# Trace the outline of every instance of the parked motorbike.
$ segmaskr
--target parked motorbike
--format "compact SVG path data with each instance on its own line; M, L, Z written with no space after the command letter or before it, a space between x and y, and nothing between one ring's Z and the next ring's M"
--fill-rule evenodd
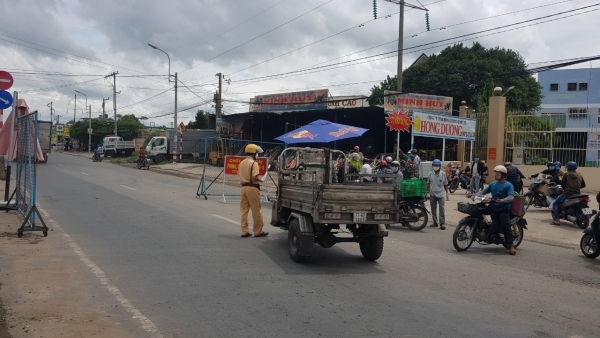
M539 178L537 174L533 174L530 178L532 182L528 188L528 192L524 195L526 198L526 206L525 204L526 211L531 205L537 208L548 207L550 206L550 202L548 200L546 196L548 191L549 185L547 178Z
M459 176L461 175L457 175L452 171L449 185L448 186L449 191L450 193L454 193L461 184L460 185L460 180Z
M419 231L426 227L428 220L428 211L425 206L425 198L406 198L399 201L399 207L400 223L405 226L412 230Z
M102 158L100 154L98 153L94 153L92 157L93 162L102 162Z
M501 226L497 224L496 218L481 214L477 212L482 209L491 202L487 197L475 196L475 204L463 202L458 202L458 211L469 215L460 220L458 225L453 234L453 245L457 251L467 251L475 240L482 245L492 244L501 245L508 249L511 246L505 242L504 235ZM527 222L521 215L511 215L510 222L512 232L514 240L513 243L516 248L521 244L524 234L524 229L527 229Z
M600 249L597 244L600 243L600 221L599 214L594 211L595 216L591 222L591 225L583 231L584 235L582 237L580 241L580 248L585 257L592 258L597 258L600 254Z

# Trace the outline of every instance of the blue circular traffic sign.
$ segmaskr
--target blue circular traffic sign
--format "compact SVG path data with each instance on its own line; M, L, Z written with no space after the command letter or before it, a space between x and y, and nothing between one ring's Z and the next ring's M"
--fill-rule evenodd
M0 109L6 109L12 106L13 102L13 98L11 94L7 91L2 90L1 92L0 90Z

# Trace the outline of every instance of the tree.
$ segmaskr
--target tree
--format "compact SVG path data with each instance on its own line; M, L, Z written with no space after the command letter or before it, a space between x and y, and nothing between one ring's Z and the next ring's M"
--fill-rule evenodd
M488 50L476 41L471 48L458 44L446 48L437 55L431 55L425 62L406 69L403 73L403 92L411 92L453 97L454 109L458 109L460 102L464 100L478 111L487 111L487 102L492 93L494 87L498 86L506 90L511 86L515 86L507 96L507 110L532 111L541 105L541 86L526 71L526 65L524 59L515 51L497 47ZM374 86L371 90L371 95L368 100L371 105L382 103L383 90L396 90L396 77L389 77L378 86Z
M208 119L208 112L202 111L204 110L199 110L196 115L195 117L195 121L191 121L185 126L189 129L208 129L209 124Z
M121 136L125 140L132 140L138 137L139 131L144 128L144 127L134 115L124 115L117 121L118 135ZM95 118L91 120L93 132L92 137L92 145L100 143L105 136L114 133L114 119L101 119ZM73 124L70 129L70 137L80 141L87 149L88 141L88 136L87 132L88 124L88 118L82 119Z

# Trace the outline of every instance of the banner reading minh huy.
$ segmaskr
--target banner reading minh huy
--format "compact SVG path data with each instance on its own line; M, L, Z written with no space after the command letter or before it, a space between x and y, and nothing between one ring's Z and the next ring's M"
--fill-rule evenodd
M452 115L452 111L453 97L448 97L431 95L408 93L399 93L392 91L384 91L384 109L386 113L402 110L403 111L411 111L415 110Z
M328 109L328 99L329 93L328 89L323 89L319 90L296 92L275 94L255 96L254 98L250 100L250 112L276 112L314 110Z
M476 120L474 119L451 116L443 114L434 114L417 111L413 111L413 135L418 136L434 137L463 140L474 141L476 132Z

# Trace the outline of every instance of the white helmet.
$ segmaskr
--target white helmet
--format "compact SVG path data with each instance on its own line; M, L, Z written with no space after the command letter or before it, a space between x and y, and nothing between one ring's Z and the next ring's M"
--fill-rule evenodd
M391 163L393 160L394 159L390 156L388 156L384 159L389 163Z
M507 170L505 166L500 165L496 166L493 170L495 172L499 172L505 174L507 174Z

